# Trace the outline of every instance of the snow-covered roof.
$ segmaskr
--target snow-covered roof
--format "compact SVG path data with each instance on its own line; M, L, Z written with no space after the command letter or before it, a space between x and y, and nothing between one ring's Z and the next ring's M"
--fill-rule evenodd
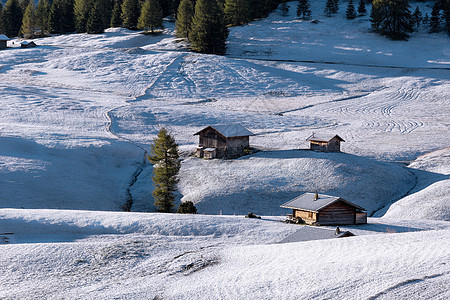
M326 207L338 201L342 201L361 210L365 210L365 209L357 205L343 199L339 197L322 194L318 194L318 199L316 199L316 193L305 193L280 206L284 208L297 209L307 210L310 211L317 212Z
M207 148L202 151L206 152L212 152L216 150L216 148Z
M213 128L225 137L227 138L232 137L251 136L255 135L254 134L240 124L229 124L225 125L219 125L209 126L194 134L195 135L197 135L204 130L208 128Z
M307 141L313 141L324 142L328 142L335 137L337 137L340 141L345 142L345 140L340 137L340 136L336 134L332 135L317 135L314 133L309 137L308 136Z
M6 41L10 40L6 35L2 34L0 34L0 41Z

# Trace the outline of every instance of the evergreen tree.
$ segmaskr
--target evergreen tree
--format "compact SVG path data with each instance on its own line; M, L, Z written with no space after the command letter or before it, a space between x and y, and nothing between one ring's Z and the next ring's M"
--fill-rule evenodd
M333 14L336 14L338 12L339 8L339 0L334 0L333 3L334 1L333 6Z
M300 0L298 1L297 10L297 16L304 20L308 20L312 17L311 16L310 4L308 0Z
M35 23L36 19L35 6L33 2L30 2L27 7L24 14L22 21L21 33L23 34L25 38L34 38L35 36L35 29L36 25Z
M425 16L423 18L422 23L425 27L426 28L430 27L429 26L429 17L428 13L425 13Z
M408 0L374 0L372 5L371 20L372 26L375 31L385 34L394 39L404 39L408 37L407 33L413 32L412 23L412 17L409 8Z
M123 21L123 25L124 27L129 29L136 30L137 29L137 25L140 12L139 8L139 4L138 0L124 0L122 6L122 12L121 17Z
M112 13L110 25L112 27L118 27L122 26L122 20L121 16L122 12L122 0L116 0L114 4L114 7Z
M152 177L154 188L153 194L155 207L157 207L160 212L171 212L173 208L175 198L174 194L178 180L177 176L180 169L179 155L177 145L173 137L169 134L165 128L162 128L155 139L153 144L151 147L151 152L150 161L154 164Z
M176 24L176 36L188 39L191 30L194 13L194 9L193 5L192 0L181 0L177 13Z
M445 26L447 34L450 35L450 0L446 0L444 3L444 10Z
M105 29L109 27L111 22L113 6L114 6L114 0L93 0L99 4L99 8L102 21L102 25L103 29Z
M104 32L103 22L99 2L95 2L95 3L90 12L89 15L86 26L86 32L89 34L99 34Z
M58 0L54 0L50 8L48 19L48 24L47 26L49 33L54 34L61 33L63 32L62 27L61 21L61 17L59 5L59 1Z
M287 5L286 0L282 0L281 4L280 5L280 10L283 16L287 16L287 15L289 11L289 7Z
M74 8L74 4L73 0L54 0L51 6L49 15L48 20L48 29L50 33L66 33L75 31Z
M62 32L65 33L70 33L75 31L76 30L75 25L74 4L74 0L59 0L61 4L60 5L61 12Z
M75 25L77 32L86 32L86 27L89 16L90 13L94 5L94 0L75 0L74 5Z
M196 214L197 212L197 210L193 202L191 201L185 201L180 204L177 210L177 213L188 214Z
M47 31L48 33L48 21L50 10L50 4L48 0L39 0L36 10L36 24L39 29L40 33L40 36L44 37Z
M422 14L418 6L417 6L412 16L413 23L416 25L416 30L418 30L422 21Z
M355 9L353 4L353 0L350 0L348 4L348 6L346 12L346 18L349 19L354 19L356 18L356 14Z
M141 14L138 20L138 29L144 29L146 32L150 30L152 34L156 28L163 28L162 10L159 4L158 0L146 0L141 10Z
M225 54L226 50L226 40L228 36L228 30L226 26L223 12L218 3L214 0L197 0L195 7L195 13L194 13L192 29L189 35L189 41L190 39L192 49L197 52L216 54Z
M224 11L226 24L232 26L236 26L244 24L251 20L251 15L250 0L225 0L224 7Z
M3 6L0 0L0 34L5 34L4 29L3 14Z
M336 7L337 0L327 0L326 5L324 11L324 12L327 17L330 17L337 12Z
M430 33L436 33L440 31L440 11L438 2L435 2L432 9L430 21L429 19L430 30Z
M11 38L18 36L22 23L22 19L23 15L22 10L17 0L8 0L5 5L2 12L3 28L6 35Z
M365 0L360 0L358 8L358 12L360 16L362 16L366 14L367 12L365 6Z

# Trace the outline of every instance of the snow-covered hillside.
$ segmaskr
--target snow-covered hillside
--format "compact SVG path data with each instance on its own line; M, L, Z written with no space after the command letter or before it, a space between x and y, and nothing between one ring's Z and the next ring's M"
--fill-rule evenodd
M346 1L341 3L338 15L328 18L323 15L324 0L312 2L312 18L320 21L316 24L296 19L294 0L286 17L276 10L268 18L230 29L227 56L202 55L187 51L185 43L173 37L173 23L166 23L164 34L151 36L116 28L99 35L76 34L37 39L38 48L20 49L16 40L0 53L0 299L42 298L221 299L252 298L275 299L319 298L392 299L419 298L448 299L450 244L449 182L450 44L446 33L414 32L409 41L393 41L371 32L367 15L348 22L345 18ZM367 225L342 227L358 236L335 240L332 228L305 227L282 222L287 211L278 206L305 191L316 191L343 197L376 213ZM160 127L167 127L180 145L182 160L178 200L194 200L201 215L141 213L152 210L151 165L142 161ZM255 133L249 143L261 151L235 160L203 160L192 157L198 137L192 135L207 125L239 122ZM327 154L301 150L308 147L306 139L312 132L338 134L345 139L341 153ZM131 213L119 212L129 192L134 200ZM263 215L262 219L245 219L242 215L251 211ZM419 3L422 12L431 13L431 3ZM130 179L142 169L136 183Z

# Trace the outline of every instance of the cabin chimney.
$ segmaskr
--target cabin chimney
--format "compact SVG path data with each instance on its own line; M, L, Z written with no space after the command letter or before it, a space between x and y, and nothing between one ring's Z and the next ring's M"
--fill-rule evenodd
M314 201L318 200L319 198L319 196L317 190L314 197Z

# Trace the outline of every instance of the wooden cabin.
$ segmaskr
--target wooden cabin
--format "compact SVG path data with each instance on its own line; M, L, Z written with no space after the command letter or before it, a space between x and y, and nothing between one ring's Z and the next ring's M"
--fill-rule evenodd
M243 155L245 150L249 148L249 136L255 135L240 124L231 124L229 125L221 125L209 126L194 134L195 135L199 135L199 144L197 148L196 155L198 157L209 159L216 158L235 158Z
M29 41L23 41L20 44L22 49L23 48L32 48L36 47L36 45L33 41L27 42Z
M338 197L314 193L305 193L282 205L280 207L292 209L292 215L288 215L292 220L298 223L304 223L314 225L342 225L367 224L367 214L364 208Z
M7 41L11 40L5 35L1 34L0 35L0 50L6 49L7 47Z
M340 136L336 135L328 135L319 136L313 133L310 137L306 138L308 139L306 140L310 142L310 150L312 150L324 152L340 152L340 144L341 142L345 142Z

